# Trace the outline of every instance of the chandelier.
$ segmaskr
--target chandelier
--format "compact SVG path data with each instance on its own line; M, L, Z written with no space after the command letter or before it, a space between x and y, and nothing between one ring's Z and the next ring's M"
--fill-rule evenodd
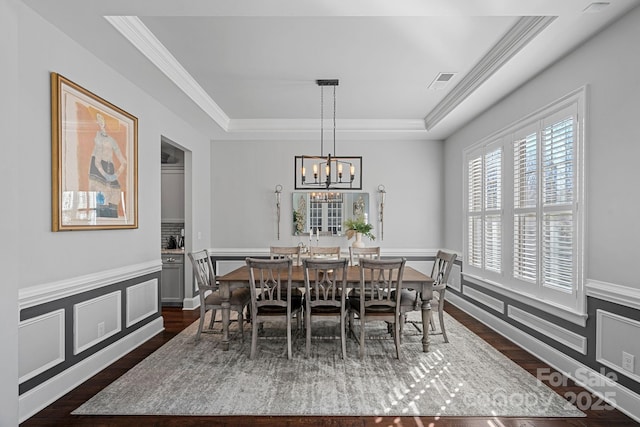
M320 140L321 144L320 155L305 155L295 156L294 163L295 189L358 189L362 189L362 156L336 156L336 87L340 83L336 78L328 80L316 80L317 85L321 87L321 119ZM325 156L324 151L324 86L333 86L333 155L330 153Z

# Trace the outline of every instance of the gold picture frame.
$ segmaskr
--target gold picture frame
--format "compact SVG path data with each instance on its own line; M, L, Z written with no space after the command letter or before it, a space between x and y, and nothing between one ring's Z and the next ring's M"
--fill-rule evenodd
M138 228L137 183L137 118L57 73L51 73L52 170L52 231L58 231Z

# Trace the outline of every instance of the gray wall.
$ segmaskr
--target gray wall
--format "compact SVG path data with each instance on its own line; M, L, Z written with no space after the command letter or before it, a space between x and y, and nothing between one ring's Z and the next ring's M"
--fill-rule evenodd
M0 126L4 140L2 144L3 160L0 164L0 192L3 202L0 217L0 232L5 242L1 247L0 254L2 258L2 284L0 288L0 336L3 348L0 369L0 426L18 425L18 315L17 304L20 273L18 265L19 255L15 250L20 237L17 225L20 212L18 203L19 199L19 189L15 184L18 180L20 165L14 160L19 158L19 128L13 124L18 123L18 115L14 104L18 98L18 48L17 44L18 30L18 2L13 0L0 0L0 55L3 59L0 69L0 81L4 85L0 98Z
M21 183L20 234L16 247L19 257L19 268L21 272L20 288L43 284L160 258L160 140L163 135L197 155L193 155L193 176L198 176L198 181L193 183L193 194L199 201L196 212L190 212L194 226L193 233L201 232L203 246L207 246L210 233L209 172L210 143L208 138L189 126L150 96L139 89L27 7L21 7L19 27L19 85L20 97L14 100L19 112L19 152L16 158L20 171L16 181ZM53 70L139 118L138 144L139 228L135 230L114 230L51 233L50 199L51 195L51 166L50 93L49 74ZM29 256L35 248L46 257L38 258L39 268L32 268L32 260ZM189 235L186 241L194 243L194 235Z
M603 32L545 71L469 124L447 140L445 146L446 179L445 189L446 199L445 246L459 250L463 248L462 181L463 152L464 148L585 84L589 86L588 117L585 137L586 165L585 171L587 203L585 277L632 287L640 288L634 269L617 267L634 265L638 255L637 243L640 239L640 223L637 219L640 202L638 195L640 146L638 138L638 121L640 117L640 57L637 53L637 42L640 38L640 8L635 8L616 24Z
M213 202L212 229L212 246L216 248L266 248L270 245L297 245L299 241L308 242L303 238L292 235L292 200L294 155L319 154L320 144L318 139L310 141L217 141L213 144L211 161ZM342 141L339 134L336 142L339 153L347 155L363 155L363 192L369 193L371 207L369 219L374 225L375 242L365 241L367 245L380 245L383 249L432 249L441 247L443 240L441 226L443 222L442 195L442 160L443 150L441 141ZM384 241L380 241L377 188L379 184L384 184L387 192ZM274 191L276 184L283 185L281 228L281 241L276 240L276 215ZM344 237L322 237L320 244L346 247L352 243Z
M0 122L3 133L2 192L4 201L2 210L3 246L8 253L3 262L3 284L0 288L0 338L8 351L3 351L0 391L0 425L17 425L17 420L48 399L58 398L47 391L18 399L18 365L30 361L18 358L19 341L18 308L25 296L43 296L42 311L51 300L48 293L63 285L91 282L91 278L154 263L160 268L161 205L160 160L161 136L174 141L186 151L186 196L199 202L185 209L187 250L209 246L211 233L210 138L188 124L79 44L20 2L11 0L0 0L0 49L3 59L0 76L4 88L0 103ZM132 114L138 118L138 229L59 232L51 232L51 163L50 72L57 72ZM77 360L67 358L63 364L41 375L46 379L62 366L68 378L82 380L82 370L72 370ZM153 315L120 333L115 339L127 343L113 348L123 349L139 337L131 332L153 319ZM78 304L83 297L96 296L90 292L82 292L64 299ZM63 337L66 345L75 339L70 332ZM111 340L84 352L89 354L101 346L115 343ZM141 274L130 283L150 278ZM121 307L129 308L127 299L122 299ZM54 394L65 390L48 387Z

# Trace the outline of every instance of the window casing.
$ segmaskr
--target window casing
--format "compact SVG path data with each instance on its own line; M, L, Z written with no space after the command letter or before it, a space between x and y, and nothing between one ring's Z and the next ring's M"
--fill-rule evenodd
M466 274L489 284L523 294L538 302L563 308L576 313L584 313L583 264L583 147L585 89L582 88L473 146L465 151L465 168L466 184L464 200L465 212L464 270Z

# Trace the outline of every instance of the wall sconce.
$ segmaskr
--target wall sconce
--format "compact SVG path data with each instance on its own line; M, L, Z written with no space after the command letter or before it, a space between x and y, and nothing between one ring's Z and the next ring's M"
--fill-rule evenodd
M379 203L379 208L380 232L380 239L383 240L384 238L384 207L386 200L386 193L384 185L380 184L378 187Z
M276 207L277 217L277 240L280 240L280 227L281 207L281 196L283 188L281 184L277 184L275 188Z

